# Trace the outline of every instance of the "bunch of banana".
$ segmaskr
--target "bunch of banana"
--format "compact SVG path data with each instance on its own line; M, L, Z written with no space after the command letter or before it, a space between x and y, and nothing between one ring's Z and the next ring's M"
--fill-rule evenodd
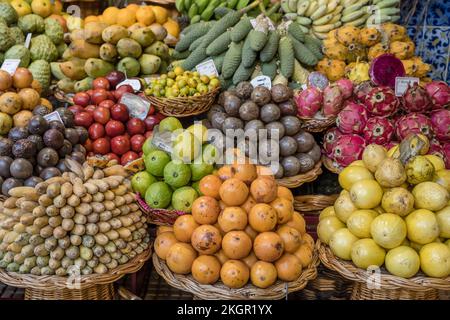
M394 22L400 20L399 11L400 0L341 0L344 8L342 15L341 22L345 25L350 25L360 27L365 25L369 26L378 25L387 22Z
M387 22L396 22L400 20L400 0L372 0L372 5L370 8L370 15L367 20L367 26L376 25L381 24Z
M238 10L245 8L254 0L248 0L176 0L175 5L178 11L188 16L191 24L201 21L208 21L214 18L218 19L222 15L233 9ZM254 9L253 15L255 16L261 13L271 16L272 20L277 20L276 16L280 6L278 3L273 4L270 0L260 0L259 6ZM219 17L215 16L215 12L220 12ZM223 8L223 10L215 11L216 8Z

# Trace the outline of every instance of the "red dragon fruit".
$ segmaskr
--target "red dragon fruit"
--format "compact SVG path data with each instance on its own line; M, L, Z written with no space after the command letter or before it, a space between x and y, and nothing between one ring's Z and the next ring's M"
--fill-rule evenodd
M410 114L403 116L397 120L396 125L396 134L398 139L402 140L412 133L417 134L422 134L426 136L430 139L433 137L433 133L432 126L430 119L426 116L422 114L416 113L410 113Z
M383 145L387 151L388 150L389 150L395 146L399 145L400 143L397 141L391 141Z
M354 92L353 92L355 99L361 103L364 103L366 97L373 88L374 88L371 82L370 81L366 81L364 82L363 82L354 87Z
M338 138L333 146L331 154L331 158L337 162L341 166L345 167L351 164L353 161L360 160L366 145L365 140L361 137L355 134L348 135L343 135Z
M445 160L445 154L443 148L441 144L437 139L434 138L430 140L430 145L429 149L428 154L433 154L438 156Z
M445 143L443 146L443 150L445 158L446 164L446 169L450 169L450 143Z
M412 86L408 87L408 88L403 95L401 100L403 107L406 112L425 112L429 110L431 101L425 89L421 87L416 83Z
M343 94L339 86L335 85L330 85L325 88L323 92L323 112L325 116L335 116L342 110L342 106L344 99Z
M447 106L450 105L450 86L448 86L445 82L439 81L435 81L428 83L426 86L426 90L431 100L431 107L433 110L442 108Z
M339 129L335 127L333 127L326 132L324 136L323 143L323 147L326 154L327 155L331 155L332 149L336 141L339 137L343 135L343 133L339 131Z
M434 111L433 111L430 116L431 124L432 122L432 127L436 136L437 139L441 141L450 141L450 111L446 109L442 109Z
M387 117L393 115L397 110L399 106L399 101L394 92L391 88L387 87L376 87L371 90L366 97L365 101L365 105L369 113L375 116L380 116Z
M365 127L363 132L364 138L369 145L373 143L381 145L385 145L389 143L392 139L394 134L394 127L389 119L381 117L373 117L368 120Z
M335 83L340 89L342 93L343 97L343 99L347 99L351 97L353 93L353 84L351 80L344 78L342 78L335 82Z
M295 97L295 101L298 109L298 114L302 117L312 117L319 111L322 106L323 100L323 95L321 91L315 87L309 87L302 91L299 95Z
M362 133L367 121L368 116L365 108L363 105L351 102L349 102L339 114L336 120L336 124L340 131L345 134L356 133Z

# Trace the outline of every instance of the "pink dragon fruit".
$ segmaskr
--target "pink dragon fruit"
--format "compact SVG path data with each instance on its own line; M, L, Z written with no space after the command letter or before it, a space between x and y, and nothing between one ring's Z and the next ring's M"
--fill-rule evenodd
M445 159L446 165L446 169L450 169L450 143L445 143L443 146L443 151Z
M391 148L400 144L398 141L391 141L383 145L384 146L386 150L390 150Z
M374 88L370 81L367 81L363 82L354 87L354 92L353 92L355 99L361 103L364 103L366 97L373 88Z
M375 116L380 116L387 117L393 115L397 110L399 106L399 101L394 92L391 88L387 87L376 87L371 90L366 97L365 101L365 105L369 113Z
M336 124L340 131L345 134L356 133L362 133L367 121L368 116L365 108L363 105L351 102L349 102L339 114L336 120Z
M441 141L450 141L450 111L446 109L441 109L439 110L433 111L430 116L431 123L437 139Z
M343 135L343 133L339 131L339 129L335 127L333 127L326 132L324 136L323 143L323 147L326 154L327 155L331 155L332 149L336 141L339 137Z
M431 101L425 89L421 88L417 83L412 86L408 87L408 88L403 95L401 99L403 107L406 112L425 112L429 110Z
M441 144L437 139L434 138L430 140L430 145L429 149L428 154L433 154L438 156L445 160L445 156L443 148Z
M380 117L373 117L368 120L365 127L363 131L364 138L369 145L373 143L381 145L385 145L389 143L392 139L394 134L394 127L390 120L386 118Z
M433 110L442 108L447 106L450 105L450 86L448 86L445 82L439 81L435 81L428 83L426 86L426 90L431 100L431 107Z
M307 89L303 90L300 94L295 97L295 101L298 109L299 116L304 117L312 117L319 111L322 106L323 102L323 95L321 91L315 87L308 87Z
M331 158L337 162L341 166L345 167L351 164L353 161L360 160L366 144L363 138L355 134L351 134L349 135L343 135L338 138L335 143L332 149Z
M347 99L351 97L353 93L353 84L351 80L344 78L343 78L335 82L335 83L340 89L342 93L343 97L343 99Z
M402 140L412 133L417 134L422 134L426 136L430 139L433 137L433 133L432 126L430 119L426 116L422 114L416 113L411 113L401 117L397 120L396 125L396 134L398 139Z
M344 100L342 91L341 90L339 86L335 85L330 85L325 88L323 92L323 112L325 116L336 116L342 109L342 105Z

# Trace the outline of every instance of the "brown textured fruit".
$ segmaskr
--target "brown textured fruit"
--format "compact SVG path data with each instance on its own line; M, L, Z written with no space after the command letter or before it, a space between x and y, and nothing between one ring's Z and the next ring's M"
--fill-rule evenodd
M194 230L191 237L191 241L193 248L201 254L213 254L219 250L221 246L222 241L222 237L218 229L211 225L201 225Z
M173 226L173 231L178 241L189 243L191 242L191 238L192 234L197 227L199 226L195 220L192 215L183 215L179 217L178 217L175 222Z
M20 90L18 94L22 99L23 103L22 108L26 110L32 110L38 105L40 101L40 97L39 93L35 90L31 88L25 88Z
M312 249L307 245L301 245L294 253L295 256L299 259L301 263L303 268L305 268L311 263L312 259Z
M13 80L10 74L7 72L3 70L0 70L0 91L5 91L11 88L12 84L13 84Z
M193 278L201 284L214 284L219 279L220 275L221 264L217 258L213 256L209 255L201 255L195 259L192 265L192 274Z
M222 167L217 171L217 173L219 177L222 181L233 178L233 173L232 169L230 165L226 165Z
M254 206L251 210L248 217L249 223L251 227L255 230L259 232L264 232L269 231L274 229L276 225L278 220L276 212L270 205L261 203Z
M250 237L243 231L231 231L226 234L223 238L222 244L222 248L226 256L232 259L242 259L249 255L252 248L252 241Z
M231 178L223 182L221 186L219 191L221 199L225 202L226 205L231 206L239 206L243 204L246 200L249 192L248 188L245 183L235 178Z
M284 244L282 239L277 233L273 232L262 232L255 238L253 247L255 254L259 259L267 262L271 262L275 261L280 258L283 253L284 249Z
M257 203L269 203L276 199L277 195L277 185L275 180L264 178L258 178L252 182L250 189L251 194Z
M241 260L250 268L258 261L258 259L252 250L249 255Z
M194 201L192 205L192 215L195 221L199 224L212 224L216 223L219 214L221 209L220 210L219 202L215 199L209 196L201 196Z

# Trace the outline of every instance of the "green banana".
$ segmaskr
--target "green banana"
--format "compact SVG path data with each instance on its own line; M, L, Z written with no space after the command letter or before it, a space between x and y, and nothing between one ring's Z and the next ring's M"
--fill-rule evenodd
M214 14L214 10L217 6L218 8L219 2L221 0L212 0L201 14L201 19L204 21L209 21L212 16Z
M244 8L249 4L250 0L239 0L237 4L236 9L239 10Z
M316 20L322 17L326 14L327 7L326 5L322 5L309 17L313 20Z
M188 14L189 19L190 17L191 23L193 23L192 20L194 16L198 14L198 9L199 9L196 3L193 3L189 9Z
M384 8L382 9L378 10L377 9L376 14L385 15L392 15L397 14L401 11L400 10L399 8Z
M205 10L209 3L209 0L195 0L196 3L198 7L198 13L200 14Z
M310 16L318 9L319 5L317 1L312 1L310 5L307 10L306 9L305 15L309 17Z
M288 0L288 6L290 10L290 12L295 12L297 8L297 0Z
M339 22L323 25L317 26L313 26L313 30L317 32L324 33L326 33L337 28L341 26L341 22L339 20Z
M289 6L289 1L287 0L281 0L281 6L282 10L286 13L292 13Z
M381 9L384 8L397 6L399 4L399 0L384 0L376 4L377 7Z
M184 4L184 0L176 0L175 2L175 6L178 11L180 12L184 12L185 9Z
M193 23L191 24L195 23L200 22L201 18L201 17L200 15L196 15L190 19L190 23Z
M333 15L332 14L328 14L326 15L321 18L317 20L313 21L313 25L322 25L327 24L333 19Z
M345 15L342 16L341 21L345 23L346 22L350 22L358 19L364 15L366 13L362 10L358 10L358 11L353 12L349 14Z
M308 0L304 0L306 1L299 1L297 4L297 11L296 11L298 15L303 15L306 11L308 8L310 4L310 1Z
M295 21L300 24L304 26L307 26L311 24L312 22L312 20L311 19L306 17L298 16Z
M228 0L227 5L228 8L233 9L235 8L239 0Z

